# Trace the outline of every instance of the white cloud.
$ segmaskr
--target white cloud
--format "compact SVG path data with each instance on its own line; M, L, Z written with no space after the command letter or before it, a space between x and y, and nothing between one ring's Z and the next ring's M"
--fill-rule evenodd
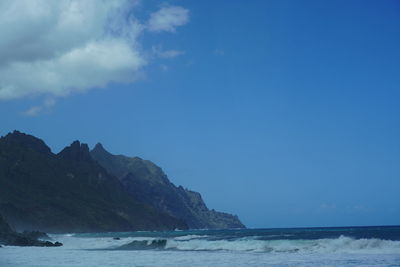
M160 51L158 54L159 57L164 58L174 58L181 55L185 54L185 52L184 51L176 50L168 50L166 51Z
M149 61L138 40L145 28L132 14L138 0L115 0L111 1L91 0L59 0L55 1L37 0L2 0L0 4L0 99L10 99L42 94L55 97L64 96L74 92L86 91L91 89L104 87L111 82L133 82L140 76L142 69ZM164 24L170 30L187 22L188 18L187 10L179 7L172 7L174 11L162 9L152 14L150 20L159 17L167 17ZM45 103L41 106L36 106L24 113L27 115L35 115L51 107ZM176 57L180 52L176 50L165 51L164 57Z
M93 88L106 86L108 82L114 81L119 82L129 82L134 80L136 72L146 63L137 51L132 50L125 41L116 39L109 40L94 41L50 59L24 62L13 62L8 64L6 68L0 68L0 84L5 84L0 91L0 97L5 99L21 97L33 94L43 93L52 94L56 96L64 96L74 91L84 91Z
M160 10L156 12L151 14L148 24L148 28L150 31L157 32L165 31L170 32L176 32L176 27L184 25L189 22L189 10L178 6L170 6L168 7L164 7L160 9Z
M154 46L152 47L153 53L156 57L169 59L170 58L174 58L178 56L184 55L185 53L185 51L177 50L163 50L161 46Z
M23 112L24 115L29 116L37 116L44 112L51 110L51 108L55 105L56 101L52 98L49 98L45 100L42 105L34 106L27 110L28 111Z

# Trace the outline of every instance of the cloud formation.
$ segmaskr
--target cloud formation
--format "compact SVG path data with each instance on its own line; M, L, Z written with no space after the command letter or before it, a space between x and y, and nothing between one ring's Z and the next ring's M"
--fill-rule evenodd
M160 46L153 46L152 49L153 55L160 58L169 59L174 58L185 54L185 51L177 50L162 50L164 49Z
M55 1L37 0L5 0L0 2L0 30L1 34L0 43L0 99L11 99L34 95L43 94L53 96L64 96L74 92L85 91L95 88L105 87L109 82L133 82L139 77L142 69L148 62L144 48L139 45L138 38L145 29L147 24L169 31L175 31L175 27L185 24L188 20L187 10L180 7L163 8L152 14L148 23L141 23L131 14L138 1L114 0L116 1L78 0L59 0ZM42 107L34 107L26 112L27 115L36 115ZM49 105L45 103L43 107L49 107L55 103ZM160 20L160 16L166 18Z
M43 112L47 112L51 110L51 108L55 105L56 101L52 98L48 98L40 105L34 106L23 112L23 115L28 116L37 116L43 113Z
M168 7L164 7L160 9L160 10L156 12L151 14L150 19L148 23L148 28L150 31L157 32L165 31L170 32L176 32L176 27L181 26L187 23L189 19L189 12L187 9L177 6L170 6Z

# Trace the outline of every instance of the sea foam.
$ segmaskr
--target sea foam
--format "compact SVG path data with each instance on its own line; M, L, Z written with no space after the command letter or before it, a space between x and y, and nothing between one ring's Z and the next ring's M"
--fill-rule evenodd
M56 248L26 247L17 247L7 246L0 248L0 266L13 267L36 266L46 267L61 266L89 267L106 266L161 266L174 267L189 266L193 267L216 266L228 267L233 266L253 266L257 267L274 266L294 266L298 267L321 266L335 267L340 266L348 267L361 266L397 266L400 261L400 227L370 227L352 228L339 228L317 229L313 228L299 229L255 229L233 230L200 230L173 232L134 232L112 233L93 233L61 235L52 235L53 239L62 242L64 246Z
M151 238L139 240L137 239L129 241L127 239L124 244L118 247L113 244L109 249L140 250L150 249L165 250L192 251L249 251L267 253L367 253L371 254L400 253L400 241L394 241L377 239L373 238L369 239L356 239L344 236L338 238L309 240L289 240L285 239L279 240L260 240L256 238L242 238L234 240L210 240L203 236L192 236L183 236L174 238L164 239Z

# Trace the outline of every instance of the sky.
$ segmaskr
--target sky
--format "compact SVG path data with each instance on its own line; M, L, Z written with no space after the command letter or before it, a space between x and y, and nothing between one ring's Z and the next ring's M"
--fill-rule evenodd
M209 208L237 214L247 227L296 227L319 226L394 225L400 224L400 89L400 1L373 1L364 0L310 1L305 0L247 1L232 0L208 1L184 0L78 1L5 0L0 2L0 136L16 129L43 139L56 153L76 139L92 147L100 141L110 153L137 156L153 161L163 169L173 183L200 192Z

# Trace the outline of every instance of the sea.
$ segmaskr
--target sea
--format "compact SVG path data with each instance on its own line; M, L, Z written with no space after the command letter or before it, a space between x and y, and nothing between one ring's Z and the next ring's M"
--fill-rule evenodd
M186 231L150 232L130 232L63 234L51 235L52 240L64 243L63 247L25 247L3 246L0 250L0 266L80 266L84 267L113 266L186 266L190 267L203 266L319 266L400 266L400 226L368 227L307 228L267 229L194 230Z

